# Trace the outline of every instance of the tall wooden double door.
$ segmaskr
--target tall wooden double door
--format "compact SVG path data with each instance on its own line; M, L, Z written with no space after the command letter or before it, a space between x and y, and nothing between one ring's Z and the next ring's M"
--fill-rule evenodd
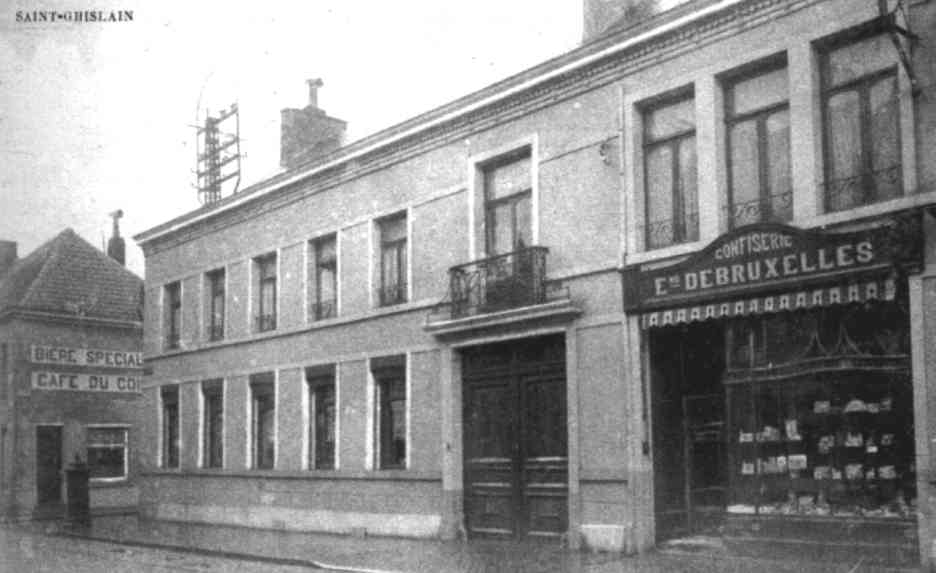
M566 370L564 336L558 335L472 347L462 352L465 514L468 535L519 539L559 536L568 529L568 478L566 400Z

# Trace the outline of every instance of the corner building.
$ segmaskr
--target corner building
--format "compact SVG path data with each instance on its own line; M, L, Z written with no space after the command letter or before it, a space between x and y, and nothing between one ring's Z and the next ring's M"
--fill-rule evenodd
M929 457L927 278L935 187L932 40L936 11L931 1L880 7L877 1L722 0L688 2L635 23L615 22L576 50L360 141L287 166L281 175L136 236L146 253L146 353L153 372L144 389L146 431L154 437L141 497L144 513L159 518L289 529L430 537L563 538L571 545L634 552L674 536L713 532L729 540L779 539L796 547L849 548L874 537L884 561L930 560ZM313 94L308 117L323 117Z

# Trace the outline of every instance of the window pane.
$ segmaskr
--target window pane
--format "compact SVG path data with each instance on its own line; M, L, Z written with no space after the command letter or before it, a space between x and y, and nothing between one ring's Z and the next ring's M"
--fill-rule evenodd
M401 467L405 465L406 447L406 419L405 374L401 372L393 375L384 375L380 381L379 387L380 421L379 425L380 463L382 467Z
M87 428L87 443L93 445L109 445L124 444L126 440L126 429L122 428Z
M204 467L223 467L223 444L222 440L223 420L223 400L222 393L217 390L206 390L204 396L205 419L204 424L205 439L204 448Z
M896 78L890 76L875 83L870 89L871 133L871 167L874 173L875 200L884 200L899 196L901 188L900 173L900 156L898 130L898 107Z
M125 446L107 447L88 446L87 455L90 478L120 478L125 477Z
M645 132L650 140L655 140L667 137L694 129L694 99L689 99L652 110L645 115Z
M792 193L790 167L789 113L785 110L771 114L766 120L767 154L767 184L771 207L771 218L775 221L787 221L792 219Z
M649 149L646 154L647 202L647 241L649 249L670 244L674 241L673 228L673 205L672 150L669 146L660 146Z
M314 422L312 443L314 449L313 453L314 467L318 469L334 469L335 433L335 415L334 384L320 384L315 387L313 394Z
M336 258L336 241L334 237L331 237L319 240L316 244L316 255L319 265L325 265L334 262Z
M486 195L487 199L496 199L531 189L531 158L527 156L507 164L487 169L484 174Z
M742 114L786 101L788 97L788 75L786 67L777 70L746 79L733 84L732 88L733 114Z
M683 239L689 241L698 240L698 202L696 168L696 149L694 137L687 137L679 142L679 187L682 194L683 218Z
M508 202L496 204L496 205L490 208L488 221L492 226L490 233L492 244L489 245L488 254L493 255L507 253L513 251L513 243L514 239L513 228L513 212L512 203Z
M519 198L516 202L516 219L517 223L516 242L517 240L516 248L518 249L533 245L532 232L532 215L531 196L528 194Z
M732 222L735 227L760 221L760 193L757 134L757 120L753 119L731 126L729 134L730 150L732 204Z
M268 391L264 390L259 391L255 390L254 406L255 422L255 467L262 469L272 469L274 465L274 418L275 410L272 389Z
M827 171L828 175L827 187L828 203L831 210L838 210L851 207L859 200L858 190L852 179L861 173L861 137L859 91L846 91L829 96L827 103L827 137L829 146Z
M382 257L383 279L385 287L390 287L399 284L400 273L398 251L396 247L388 247L383 250Z
M897 57L892 43L886 35L878 35L831 51L828 56L829 87L833 87L894 65Z
M406 238L406 216L397 216L390 219L385 219L380 222L380 237L382 243L398 241Z

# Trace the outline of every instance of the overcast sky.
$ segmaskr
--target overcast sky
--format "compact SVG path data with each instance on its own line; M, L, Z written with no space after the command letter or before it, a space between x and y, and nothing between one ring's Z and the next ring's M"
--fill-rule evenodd
M97 246L110 231L108 212L123 208L122 232L128 239L128 266L139 274L143 273L142 255L130 236L199 206L194 185L195 125L206 114L239 102L244 158L242 188L275 173L278 168L280 109L307 104L306 78L321 77L325 82L318 104L331 115L348 121L351 141L442 104L574 48L581 38L581 0L473 0L464 2L416 0L315 0L308 2L266 0L262 2L137 0L8 0L0 3L0 239L17 240L21 257L68 226ZM17 23L16 11L47 10L133 10L132 23Z

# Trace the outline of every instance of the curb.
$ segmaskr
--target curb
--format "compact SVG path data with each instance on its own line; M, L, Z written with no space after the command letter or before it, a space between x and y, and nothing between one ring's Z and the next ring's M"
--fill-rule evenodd
M269 556L198 547L175 545L171 544L142 541L104 538L64 531L60 531L46 534L54 537L58 537L152 549L167 550L176 552L246 561L251 561L276 565L292 566L313 569L340 571L350 573L403 573L399 571L340 565L305 559Z

